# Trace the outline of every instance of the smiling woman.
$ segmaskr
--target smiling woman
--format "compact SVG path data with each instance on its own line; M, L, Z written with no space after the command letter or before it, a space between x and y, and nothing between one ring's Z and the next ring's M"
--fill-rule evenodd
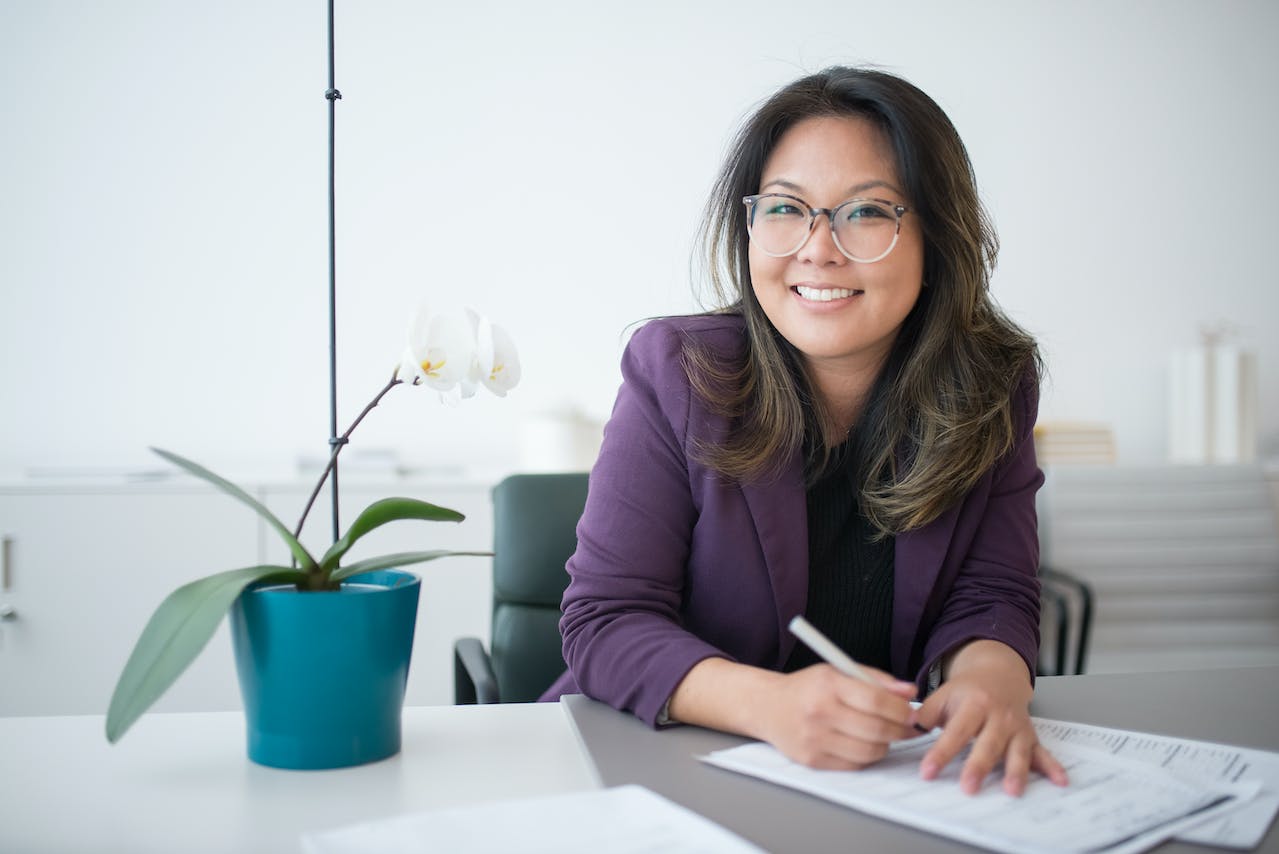
M769 157L761 179L761 191L784 190L832 207L813 210L797 197L798 205L773 205L760 213L757 202L749 226L751 287L771 325L799 352L809 379L817 388L832 421L826 443L837 446L848 435L908 313L913 309L922 288L923 240L917 218L895 213L907 210L892 152L882 132L870 121L860 117L829 116L806 119L787 131ZM778 220L804 221L790 210L805 211L806 225L797 245L792 237L782 241L785 232L796 229ZM893 197L879 202L859 197L873 191ZM773 247L789 244L789 251L778 253ZM865 261L853 257L861 248Z
M968 152L947 116L925 93L891 74L857 71L804 78L768 100L743 128L713 190L703 231L710 270L720 303L743 316L752 345L742 366L728 366L693 342L686 349L698 392L743 423L725 442L705 452L710 466L735 477L758 477L776 466L781 451L806 437L823 437L806 445L805 476L809 483L828 465L830 451L852 437L866 473L865 511L883 533L925 525L961 497L1012 443L1011 398L1029 370L1039 375L1036 343L998 310L989 296L989 279L998 250L998 239L981 204ZM807 230L786 250L758 239L756 194L792 195L800 211L812 204L839 207L841 214L808 207ZM893 209L893 240L873 256L840 245L848 213L866 208L842 205L867 196ZM849 303L869 303L853 329L830 333L849 304L835 299L836 290L854 290ZM859 359L826 359L857 338L880 345ZM815 349L805 350L779 325L792 315ZM908 437L913 444L913 466L897 472L897 456ZM823 383L834 393L815 393L809 386ZM831 228L821 228L819 213L826 213ZM732 375L745 370L746 383Z
M932 778L970 742L960 784L971 793L1000 761L1007 792L1020 794L1031 767L1064 784L1064 771L1037 741L1027 713L1038 641L1038 586L1034 494L1042 482L1030 436L1038 407L1036 344L992 304L987 286L996 248L964 145L938 104L905 80L882 72L834 67L782 88L748 120L722 170L709 205L704 235L723 309L702 316L654 320L634 335L622 363L624 380L590 484L560 621L568 670L547 696L579 690L658 725L679 721L738 732L769 741L796 761L822 768L862 767L918 726L945 728L920 768ZM806 655L784 628L800 613L874 674L873 683L855 681ZM914 712L908 702L919 690L925 702Z

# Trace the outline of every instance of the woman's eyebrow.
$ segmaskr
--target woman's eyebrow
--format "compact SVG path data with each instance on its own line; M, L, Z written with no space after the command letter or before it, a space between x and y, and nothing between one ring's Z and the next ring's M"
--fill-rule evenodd
M803 188L793 182L783 179L774 179L762 185L760 189L777 186L799 195Z
M898 187L885 180L876 179L862 183L850 188L848 192L855 196L877 187L889 189L900 196L906 196Z
M888 189L900 196L906 196L902 191L890 182L879 179L874 179L853 186L847 189L848 199L870 190L879 187ZM764 189L776 186L786 190L796 195L800 195L805 189L799 185L782 177L768 181L760 189Z

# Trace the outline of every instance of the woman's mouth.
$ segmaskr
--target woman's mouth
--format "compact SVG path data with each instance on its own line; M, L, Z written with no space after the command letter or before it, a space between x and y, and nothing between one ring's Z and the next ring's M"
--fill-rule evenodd
M792 290L805 300L825 302L847 298L865 293L861 290L838 288L820 288L803 285L792 286Z

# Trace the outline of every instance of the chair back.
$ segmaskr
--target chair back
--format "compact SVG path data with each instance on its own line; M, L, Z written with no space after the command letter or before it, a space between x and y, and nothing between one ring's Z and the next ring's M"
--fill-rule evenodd
M564 565L577 548L576 527L585 506L588 477L586 473L512 475L493 487L494 524L493 603L491 658L502 702L534 702L565 669L559 628L561 598L569 579Z

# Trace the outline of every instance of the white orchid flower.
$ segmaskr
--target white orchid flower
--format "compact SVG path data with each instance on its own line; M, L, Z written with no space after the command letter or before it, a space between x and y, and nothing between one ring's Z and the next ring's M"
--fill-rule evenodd
M401 362L399 373L401 379L415 385L424 385L455 397L471 397L475 392L475 383L472 377L472 367L476 357L475 337L468 319L453 313L434 314L424 311L419 313L410 331L410 339Z
M485 318L480 318L477 333L476 359L479 370L478 380L494 395L502 397L520 382L521 374L518 353L512 338L502 327L491 323Z
M468 308L467 315L476 340L475 360L472 366L471 377L473 382L481 384L498 397L504 397L508 391L516 386L520 379L520 368L518 354L512 338L504 329L490 322L487 318Z

